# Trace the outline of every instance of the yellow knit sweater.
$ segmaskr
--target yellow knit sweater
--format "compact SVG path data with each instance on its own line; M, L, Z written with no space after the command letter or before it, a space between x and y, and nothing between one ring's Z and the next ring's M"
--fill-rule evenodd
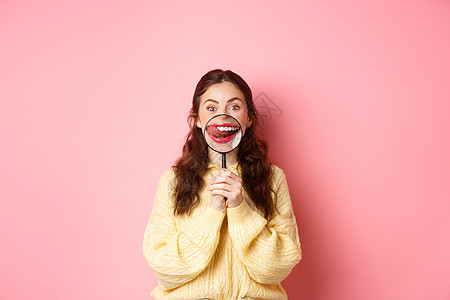
M144 255L157 277L159 284L150 294L156 299L194 300L203 298L222 300L247 298L248 300L257 299L287 299L286 293L280 283L301 259L301 252L297 226L284 172L274 165L273 187L276 211L270 220L266 220L243 190L244 201L238 207L228 208L224 214L209 207L210 193L204 189L200 192L201 204L188 216L176 217L173 213L173 205L172 190L174 182L174 173L172 169L163 174L159 183L152 213L144 234L143 249ZM210 163L204 178L206 182L218 173L218 168ZM228 168L240 176L240 170L235 164Z

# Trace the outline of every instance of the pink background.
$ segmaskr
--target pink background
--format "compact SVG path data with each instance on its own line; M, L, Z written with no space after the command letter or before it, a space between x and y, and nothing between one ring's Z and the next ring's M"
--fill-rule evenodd
M270 140L272 160L286 171L300 231L304 258L284 283L291 299L323 300L450 299L450 131L450 2L442 0L324 1L180 1L22 1L4 0L0 2L0 295L1 300L20 299L147 299L156 281L141 252L142 237L152 206L158 178L179 155L187 129L186 118L195 84L205 72L216 67L235 70L249 82L256 97L264 91L266 102L281 109L265 119L265 136Z

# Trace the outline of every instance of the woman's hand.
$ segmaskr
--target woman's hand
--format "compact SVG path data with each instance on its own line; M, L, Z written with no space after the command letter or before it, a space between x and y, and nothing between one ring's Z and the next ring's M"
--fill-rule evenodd
M224 212L226 209L226 199L223 197L219 195L212 195L210 205L210 207L217 210L221 212Z
M206 189L210 191L212 196L211 205L217 205L221 199L224 207L232 208L240 205L243 200L242 193L242 180L239 176L232 172L226 169L220 169L218 174L211 180L209 181L210 185ZM225 201L228 201L226 206Z

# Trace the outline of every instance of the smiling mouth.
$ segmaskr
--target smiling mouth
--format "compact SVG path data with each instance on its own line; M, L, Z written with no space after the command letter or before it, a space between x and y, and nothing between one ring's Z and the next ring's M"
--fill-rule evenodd
M211 138L212 139L216 142L219 143L226 143L232 140L236 134L240 129L240 127L232 124L214 124L206 126L206 131Z

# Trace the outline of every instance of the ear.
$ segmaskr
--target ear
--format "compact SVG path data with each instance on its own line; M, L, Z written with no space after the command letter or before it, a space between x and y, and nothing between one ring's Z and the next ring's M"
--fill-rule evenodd
M250 117L248 117L247 122L247 126L245 127L250 127L252 125L252 121Z
M202 128L199 118L196 123L196 124L198 128Z

